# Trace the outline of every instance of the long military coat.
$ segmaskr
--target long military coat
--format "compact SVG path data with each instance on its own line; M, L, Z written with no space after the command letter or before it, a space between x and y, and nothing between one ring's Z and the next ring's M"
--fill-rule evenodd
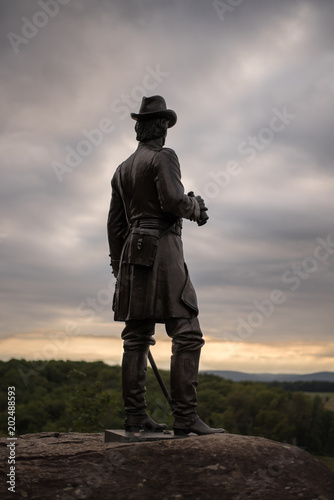
M137 151L118 167L111 181L112 194L107 226L111 260L114 273L117 278L113 303L114 317L116 321L151 318L162 323L166 318L177 317L189 318L198 315L197 298L185 264L181 236L172 230L167 231L159 240L155 261L151 268L128 264L129 236L131 229L138 221L149 220L157 220L161 227L168 227L180 219L185 218L189 219L199 217L200 210L197 199L187 196L184 192L178 158L172 149L162 147L162 139L139 143Z

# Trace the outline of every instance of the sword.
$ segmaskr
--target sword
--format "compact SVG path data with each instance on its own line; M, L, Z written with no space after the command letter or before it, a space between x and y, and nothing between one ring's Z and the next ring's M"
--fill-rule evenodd
M154 373L165 397L172 411L174 411L174 406L171 398L158 370L157 366L153 358L151 351L149 349L148 354L148 358Z

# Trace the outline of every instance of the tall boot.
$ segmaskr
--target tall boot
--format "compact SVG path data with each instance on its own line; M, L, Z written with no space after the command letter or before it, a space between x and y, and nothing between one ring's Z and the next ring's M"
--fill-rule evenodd
M201 435L226 432L222 429L217 429L211 428L202 421L197 414L197 397L198 373L200 354L200 349L195 350L177 351L171 356L171 394L174 410L174 422L173 429L175 435L184 435L192 432Z
M124 352L122 362L122 381L123 397L126 416L125 421L125 430L129 432L138 432L142 430L154 432L160 432L167 428L167 424L157 424L146 412L146 390L147 356L149 347L145 347L137 351L132 351Z

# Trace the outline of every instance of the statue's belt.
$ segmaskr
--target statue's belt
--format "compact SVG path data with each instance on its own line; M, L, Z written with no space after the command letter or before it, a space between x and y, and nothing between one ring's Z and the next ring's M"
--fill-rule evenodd
M164 221L160 219L154 218L144 218L142 219L137 219L131 223L131 229L141 227L139 228L154 229L158 229L162 231L170 230L172 232L180 236L182 232L182 219L178 219L174 224L169 223L171 222Z

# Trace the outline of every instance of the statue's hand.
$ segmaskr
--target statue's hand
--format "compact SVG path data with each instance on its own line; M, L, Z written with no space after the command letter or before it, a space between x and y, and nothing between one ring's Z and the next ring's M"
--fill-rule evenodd
M200 210L200 214L199 218L189 218L191 219L189 220L196 221L199 226L204 225L207 221L209 217L206 213L208 209L205 204L204 200L203 199L199 194L195 196L193 191L192 191L188 193L188 196L193 197L195 198L198 204Z
M109 253L110 261L110 265L112 268L111 272L115 277L116 279L119 271L119 261L116 261L111 259L111 255Z
M205 204L205 202L201 196L200 195L196 195L195 198L197 201L199 205L200 209L201 212L205 211L209 210L208 209Z

